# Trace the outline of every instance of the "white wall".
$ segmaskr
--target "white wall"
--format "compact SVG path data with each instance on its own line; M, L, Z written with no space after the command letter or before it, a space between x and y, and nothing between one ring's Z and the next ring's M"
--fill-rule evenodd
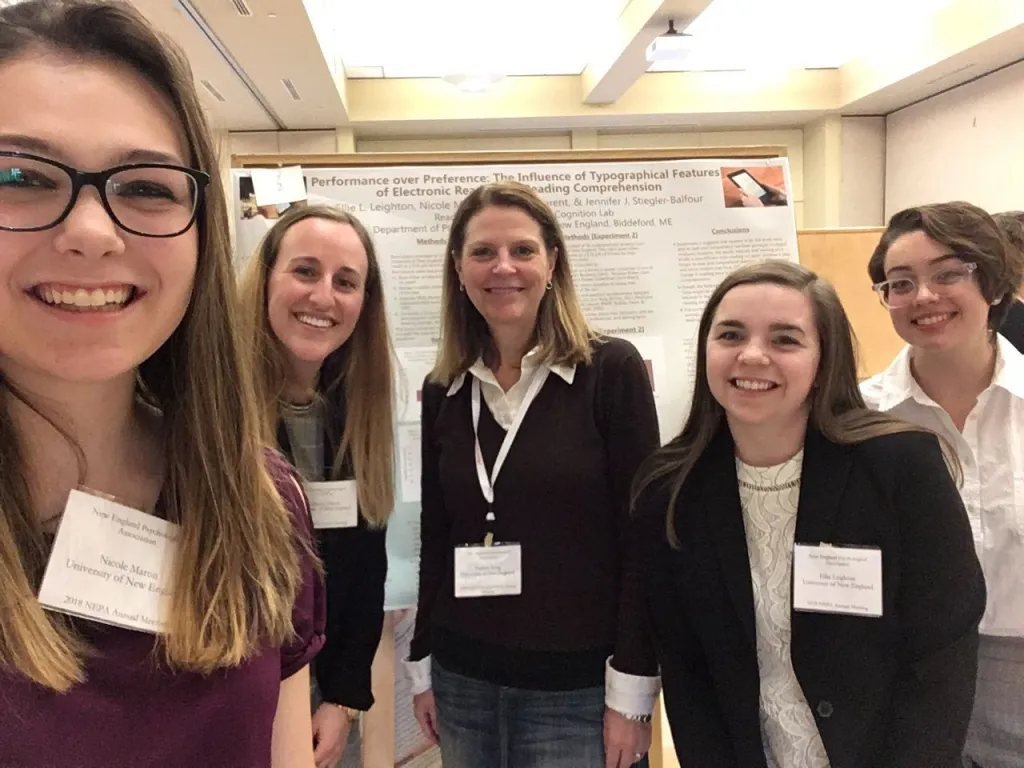
M839 227L883 226L884 222L884 202L886 151L886 122L884 116L872 117L843 117L841 123L842 132L841 145L841 178L839 184Z
M1024 63L1020 63L890 115L887 120L885 212L887 217L907 206L958 199L972 202L992 212L1024 208Z
M803 132L804 178L803 226L810 228L833 228L839 226L839 214L840 202L839 195L842 153L842 119L837 115L828 115L806 125Z

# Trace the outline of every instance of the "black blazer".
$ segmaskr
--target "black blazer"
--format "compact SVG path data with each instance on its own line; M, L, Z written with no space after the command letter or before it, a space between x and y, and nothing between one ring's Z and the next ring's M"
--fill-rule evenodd
M316 531L319 551L326 570L327 622L325 645L315 659L313 670L323 700L362 711L368 711L374 703L371 682L371 666L381 638L384 615L384 590L387 571L386 534L385 529L370 529L363 515L359 515L357 527L344 529L321 529ZM324 428L323 479L352 479L351 462L343 462L340 477L333 478L333 466L344 427L345 401L335 397L328 399ZM293 457L287 430L279 421L277 432L279 447L291 462Z
M999 331L1018 351L1024 353L1024 300L1018 299L1012 302L1010 307Z
M834 768L958 768L974 699L978 641L977 627L986 606L985 586L963 503L945 467L937 439L931 434L907 433L874 438L853 447L833 443L809 430L805 445L795 541L804 544L869 545L881 547L883 563L883 618L792 612L792 653L795 670ZM656 483L639 498L631 561L642 570L653 641L661 669L665 707L680 764L686 768L764 768L766 764L759 720L759 680L753 595L731 434L724 424L686 481L677 503L675 528L682 547L676 551L668 545L665 529L668 482Z

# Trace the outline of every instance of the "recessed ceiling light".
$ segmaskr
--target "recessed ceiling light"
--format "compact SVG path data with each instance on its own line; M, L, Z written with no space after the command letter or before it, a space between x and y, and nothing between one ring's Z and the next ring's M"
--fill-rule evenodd
M445 76L443 80L465 92L470 93L480 93L486 91L506 76L494 73L485 74L475 73L456 73Z

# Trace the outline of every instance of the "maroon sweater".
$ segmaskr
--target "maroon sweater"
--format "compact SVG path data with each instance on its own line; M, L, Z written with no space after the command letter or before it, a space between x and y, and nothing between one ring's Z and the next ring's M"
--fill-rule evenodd
M7 670L0 670L0 768L269 768L271 761L271 735L281 681L308 665L323 645L325 616L323 584L307 559L303 564L304 580L292 614L297 637L284 647L267 646L239 667L220 670L209 676L169 671L158 663L160 652L154 653L155 636L85 621L77 622L97 654L86 662L87 681L62 695L44 689ZM302 535L311 536L312 527L302 496L288 477L292 471L279 458L272 458L269 469Z

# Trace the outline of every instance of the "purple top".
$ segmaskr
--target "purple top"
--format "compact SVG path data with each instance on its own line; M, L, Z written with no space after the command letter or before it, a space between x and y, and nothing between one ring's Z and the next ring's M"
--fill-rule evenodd
M62 696L0 670L0 767L16 768L270 768L271 737L281 681L311 662L323 645L325 634L325 600L322 582L307 559L302 563L304 578L292 615L297 638L285 647L266 647L241 666L220 670L207 677L192 673L172 673L158 666L154 635L84 621L78 622L98 655L87 660L87 681ZM312 525L302 494L288 476L293 471L275 456L268 464L278 490L304 535L311 535Z

